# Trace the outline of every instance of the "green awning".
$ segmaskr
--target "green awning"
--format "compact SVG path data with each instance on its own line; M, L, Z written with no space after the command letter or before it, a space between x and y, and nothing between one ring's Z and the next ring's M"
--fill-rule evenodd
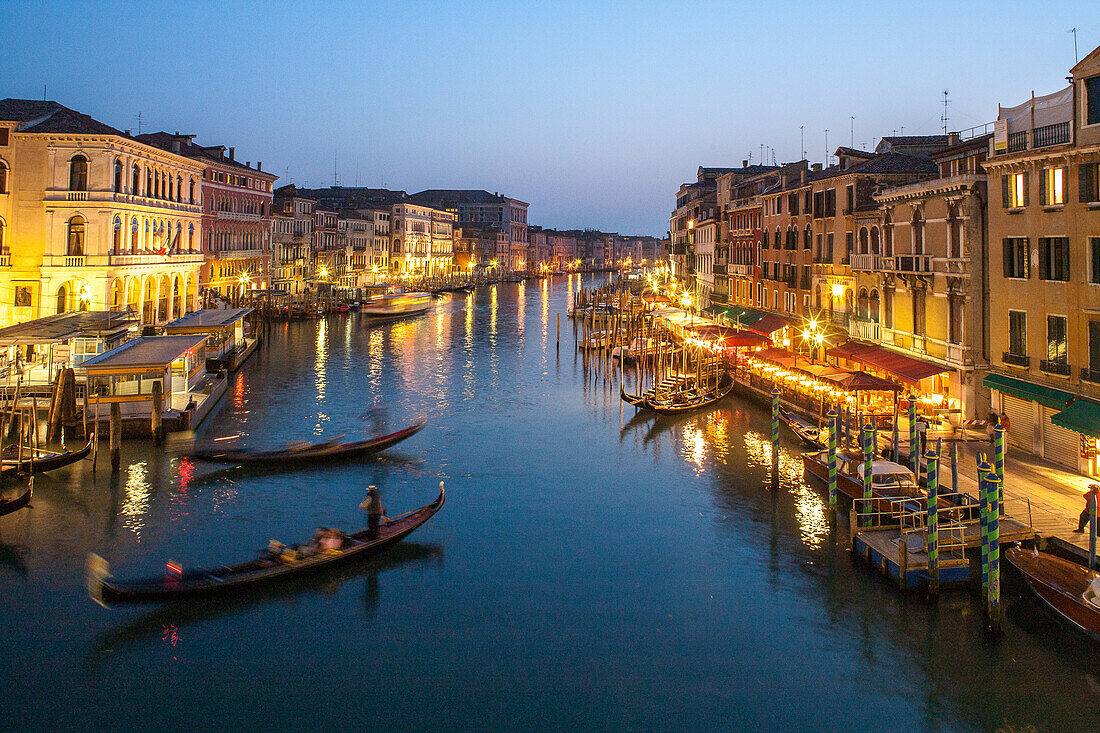
M1047 407L1055 409L1059 408L1064 409L1076 397L1070 393L1055 389L1038 385L1008 376L997 374L990 374L985 377L983 384L987 387L1023 399L1037 402Z
M1096 438L1100 438L1100 404L1084 399L1078 399L1061 412L1050 417L1052 423L1070 430Z
M758 310L741 306L730 306L727 308L723 309L723 316L731 324L738 323L743 326L754 323L761 319L765 314Z

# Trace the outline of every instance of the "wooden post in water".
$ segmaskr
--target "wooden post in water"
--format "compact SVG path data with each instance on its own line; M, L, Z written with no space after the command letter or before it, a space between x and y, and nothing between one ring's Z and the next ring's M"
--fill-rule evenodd
M938 492L939 470L939 455L930 451L926 456L928 464L927 491L927 531L926 548L928 561L929 581L929 589L931 594L936 595L939 591L938 553Z
M837 449L838 415L835 410L830 410L827 415L829 432L828 447L828 477L829 505L830 509L835 510L837 499Z
M158 446L162 443L163 436L162 413L163 405L162 382L158 380L153 383L152 399L151 430L153 444Z
M556 344L556 349L560 351L560 324L561 326L560 311L557 315L557 321Z
M121 408L119 402L112 402L110 408L109 445L110 450L111 470L112 473L118 473L120 469L121 425Z
M773 477L773 481L778 482L779 449L779 402L780 392L778 388L773 387L771 394L771 453Z
M1005 458L1005 429L999 418L993 430L993 464L994 470L1000 480L997 486L1002 493L1005 479L1005 470L1004 466ZM1003 494L997 497L999 506L1003 512Z
M952 443L951 452L952 489L952 493L956 496L956 501L959 492L958 477L958 441Z
M990 557L989 548L989 504L988 475L992 473L992 468L986 460L984 455L979 454L977 468L979 489L979 500L981 551L981 582L983 603L988 604L989 574L989 561Z
M863 455L863 505L861 513L863 517L862 526L868 526L870 518L873 487L873 456L871 446L872 428L868 425L864 425L861 432Z
M1098 507L1095 495L1088 499L1087 506L1089 517L1089 551L1088 566L1090 570L1094 570L1098 567L1096 563L1097 555Z
M99 433L100 435L98 415L99 402L97 398L95 405L94 419L92 437L93 444L92 449L92 470L94 475L97 465L98 449Z
M916 405L914 397L910 394L909 405L909 449L908 453L909 457L909 467L913 472L919 483L920 473L920 456L918 440L917 421Z

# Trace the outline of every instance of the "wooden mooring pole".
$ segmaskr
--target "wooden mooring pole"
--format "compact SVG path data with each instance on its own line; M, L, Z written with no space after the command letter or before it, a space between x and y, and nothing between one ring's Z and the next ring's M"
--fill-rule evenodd
M121 444L121 410L120 403L112 402L110 408L109 443L110 452L111 470L112 473L118 473L120 469L121 456L120 452Z

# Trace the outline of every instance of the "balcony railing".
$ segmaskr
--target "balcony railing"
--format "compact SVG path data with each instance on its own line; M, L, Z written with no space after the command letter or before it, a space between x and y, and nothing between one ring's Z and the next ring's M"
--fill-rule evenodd
M1082 367L1080 371L1080 379L1091 383L1100 384L1100 369L1094 369L1086 367Z
M1014 366L1029 367L1030 365L1030 357L1012 352L1004 352L1002 358L1003 363Z
M966 365L966 348L961 344L957 344L948 342L946 345L946 361L950 364L960 366Z
M71 191L67 193L67 201L88 201L88 191Z
M728 274L751 277L753 275L754 265L748 264L730 264L728 267Z
M969 259L965 258L941 258L937 257L932 259L932 267L937 272L956 275L969 275Z
M1019 131L1009 134L1008 145L1008 152L1019 152L1027 149L1028 131L1026 130Z
M852 320L849 327L849 333L852 337L870 341L881 341L881 324L873 321L856 320Z
M10 254L2 254L0 257L0 267L10 267Z
M919 273L932 272L932 256L925 254L904 254L893 257L893 266L885 269L891 269L898 272Z
M85 256L65 256L63 260L63 267L85 267Z
M1070 122L1066 121L1036 128L1033 130L1034 138L1034 148L1070 143Z
M147 254L113 254L109 256L109 264L115 266L180 264L201 263L204 258L201 252L194 252L190 253L180 253L169 255Z
M882 269L881 257L876 254L853 254L851 257L851 269L854 271L876 271Z
M1040 360L1040 367L1041 371L1052 374L1067 376L1071 375L1071 367L1067 362L1055 360Z

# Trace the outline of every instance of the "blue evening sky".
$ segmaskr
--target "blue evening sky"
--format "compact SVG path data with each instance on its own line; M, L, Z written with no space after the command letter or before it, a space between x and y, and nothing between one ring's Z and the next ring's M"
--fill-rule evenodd
M340 183L418 190L431 187L484 188L528 201L531 224L663 235L679 182L693 179L697 165L735 165L769 145L780 162L799 159L801 124L809 159L823 160L827 127L829 148L850 144L853 114L856 146L871 146L881 135L938 132L944 88L950 90L950 128L966 128L995 119L998 101L1008 105L1060 88L1075 58L1069 27L1077 26L1080 57L1100 43L1100 15L1094 2L787 2L355 2L29 2L0 0L0 97L51 98L121 129L142 128L198 133L198 143L235 145L238 156L308 186L331 185L335 158Z

